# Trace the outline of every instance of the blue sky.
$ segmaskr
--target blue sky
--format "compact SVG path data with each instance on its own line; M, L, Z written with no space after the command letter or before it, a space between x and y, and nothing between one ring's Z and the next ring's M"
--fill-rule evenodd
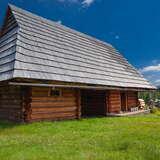
M7 4L10 3L44 17L58 22L62 24L75 29L81 32L85 33L112 44L114 46L127 58L130 63L140 70L143 75L155 85L160 85L160 10L159 8L160 4L159 0L150 1L142 0L77 0L0 0L0 24L2 24L6 10Z

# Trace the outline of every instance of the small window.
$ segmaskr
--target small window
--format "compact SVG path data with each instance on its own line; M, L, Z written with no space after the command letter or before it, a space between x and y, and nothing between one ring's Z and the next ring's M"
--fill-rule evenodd
M61 90L57 89L51 89L50 92L50 96L58 97L61 96Z

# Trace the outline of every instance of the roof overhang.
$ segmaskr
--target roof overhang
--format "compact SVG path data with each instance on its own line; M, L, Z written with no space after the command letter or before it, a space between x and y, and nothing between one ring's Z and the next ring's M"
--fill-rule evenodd
M98 90L114 90L129 91L153 91L157 89L153 89L139 88L124 88L120 87L108 86L100 86L88 85L90 86L82 85L72 85L68 84L70 85L66 84L55 84L39 83L27 83L21 82L23 83L19 82L8 82L8 85L21 86L25 86L40 87L46 87L61 88L67 88L82 89Z

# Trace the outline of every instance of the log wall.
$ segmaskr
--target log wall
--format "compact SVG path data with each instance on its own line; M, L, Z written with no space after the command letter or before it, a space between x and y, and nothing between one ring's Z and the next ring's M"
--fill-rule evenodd
M109 91L108 94L108 112L111 113L119 113L121 110L121 100L120 91Z
M109 100L108 103L109 103L108 106L108 112L111 113L119 113L121 110L121 96L120 91L109 91L108 100ZM138 92L130 91L126 91L126 101L127 109L129 112L132 107L137 107L138 103Z
M132 91L128 92L127 93L127 103L128 109L129 111L131 107L137 107L138 103L138 92L132 92L134 91L130 92Z
M22 109L22 100L21 91L21 87L15 86L2 86L4 87L0 87L0 119L4 120L17 121L17 122L22 121L23 116Z
M106 115L106 113L119 113L121 110L121 92L116 90L114 91L94 91L84 90L86 91L75 89L59 89L61 94L58 96L54 96L50 94L51 88L41 87L29 87L7 86L0 86L0 119L15 121L21 121L28 122L46 120L58 120L73 119L80 118L81 114L92 115ZM138 92L128 91L126 93L127 101L126 99L128 111L132 107L136 107L138 103Z
M75 91L77 90L69 89L60 89L61 91L61 95L57 97L55 96L51 96L49 93L50 88L36 87L32 87L30 93L30 101L28 109L29 109L28 113L27 121L32 121L51 120L55 120L72 119L79 118L80 114L78 111L79 110L80 110L78 106L79 104L79 102L77 98L79 98L79 92Z

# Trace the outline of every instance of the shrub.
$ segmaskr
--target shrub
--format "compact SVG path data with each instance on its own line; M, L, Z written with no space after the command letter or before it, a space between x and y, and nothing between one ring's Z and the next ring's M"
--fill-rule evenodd
M155 114L160 116L160 108L155 107L151 109L151 113Z

